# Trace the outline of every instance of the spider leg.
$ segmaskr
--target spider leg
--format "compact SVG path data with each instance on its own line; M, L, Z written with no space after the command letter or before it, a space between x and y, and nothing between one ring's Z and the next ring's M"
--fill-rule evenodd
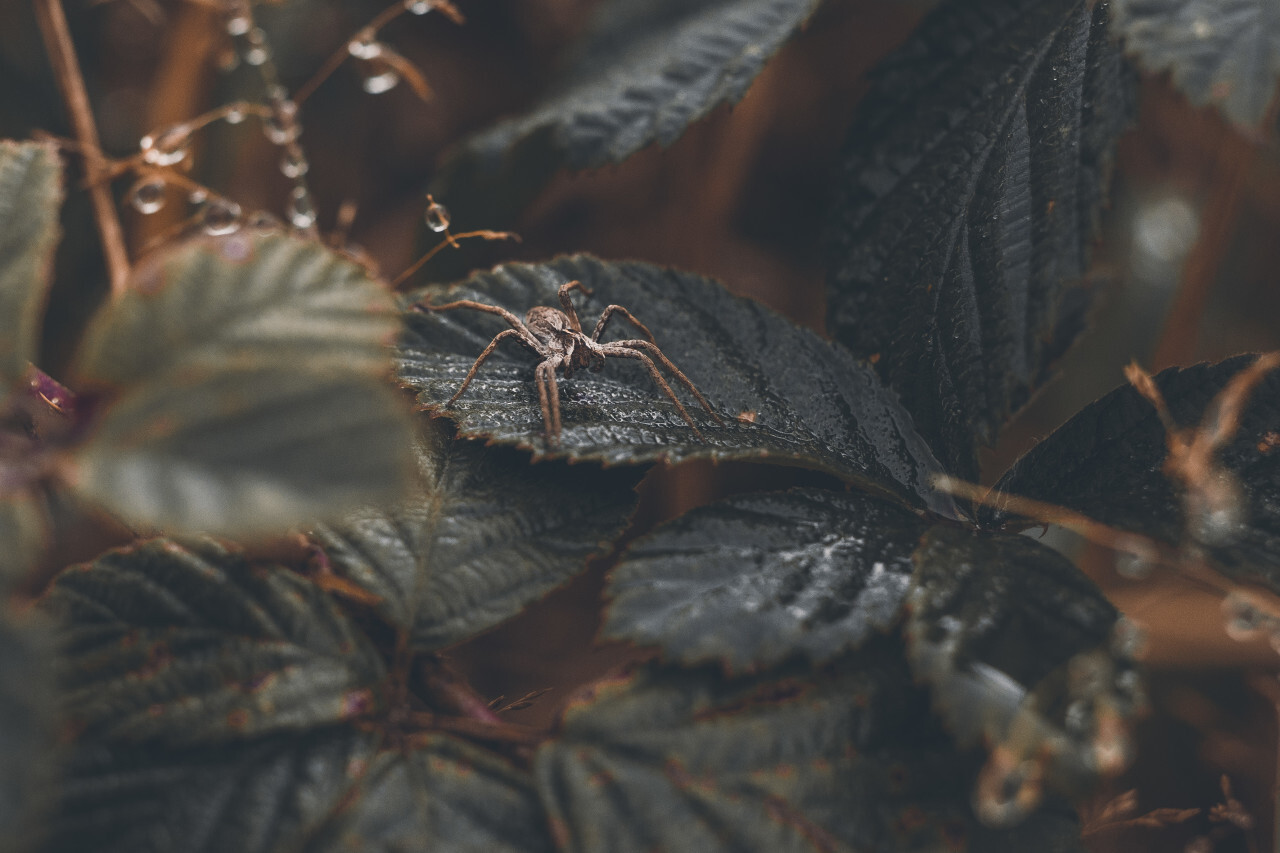
M508 329L497 334L483 351L473 364L456 393L446 402L445 408L450 407L462 395L473 379L481 364L494 350L501 341L509 337L514 337L524 344L530 345L522 330Z
M539 364L535 370L535 377L538 389L546 436L549 442L558 443L561 435L561 425L558 386L555 376L555 371L559 364L559 359L549 358Z
M621 314L640 330L650 343L657 343L651 331L624 307L616 304L610 304L603 310L592 335L592 340L598 342L608 322L615 313Z
M527 340L536 344L536 339L528 332L527 328L517 316L508 310L499 306L491 305L470 300L461 300L439 305L422 304L415 306L427 311L443 311L461 308L467 308L497 315L504 319Z
M576 288L589 296L594 292L582 285L580 281L574 280L559 287L558 296L564 312L568 318L573 331L581 332L582 328L575 308L569 297L569 292Z
M684 385L703 407L719 424L725 423L704 398L690 379L670 361L656 344L640 340L630 340L626 341L612 342L605 346L614 347L623 347L635 350L641 350L649 353L660 362Z
M687 423L699 439L705 441L705 437L694 423L691 417L661 374L654 363L645 353L638 350L619 346L612 344L608 344L601 347L608 355L639 360L645 365L654 381L670 399L676 407L683 420Z

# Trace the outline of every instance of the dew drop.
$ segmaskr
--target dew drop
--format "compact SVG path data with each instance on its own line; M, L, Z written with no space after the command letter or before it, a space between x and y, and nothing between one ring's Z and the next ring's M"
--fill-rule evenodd
M354 57L365 60L371 60L380 56L383 51L383 46L376 38L374 32L369 30L364 30L348 43L348 52Z
M401 79L399 73L390 68L385 68L377 73L371 74L364 78L362 84L365 91L370 94L382 94L396 87Z
M1242 488L1233 475L1225 471L1220 471L1197 489L1188 492L1187 505L1190 533L1199 542L1210 545L1220 545L1228 543L1236 537L1245 520L1246 499Z
M309 163L301 149L291 145L282 156L279 166L281 172L284 176L292 179L301 177L309 171Z
M274 229L280 227L282 224L279 218L267 211L256 211L249 216L246 223L248 227L258 229Z
M426 209L424 217L426 226L434 232L439 233L446 231L450 226L450 216L448 210L442 205L432 200Z
M214 236L221 236L233 233L239 229L240 225L241 208L238 204L226 199L214 199L208 203L201 216L201 226L205 233Z
M245 117L245 113L240 108L235 108L228 110L224 117L225 121L231 125L237 125L244 121Z
M1040 763L1034 760L1019 760L1003 745L996 747L979 774L974 795L975 810L982 821L990 826L1008 826L1021 820L1038 805L1041 795L1041 778L1044 770Z
M1121 617L1115 624L1112 631L1111 646L1112 652L1118 657L1130 660L1140 660L1146 649L1147 639L1145 632L1136 622L1126 617Z
M139 212L145 215L149 215L157 212L164 206L165 198L166 183L160 178L143 178L134 184L127 193L127 198L130 204Z
M242 54L244 61L251 66L260 66L266 63L270 58L270 52L266 44L266 34L261 28L255 27L246 34L246 45Z
M190 191L188 195L188 200L192 205L199 206L204 205L208 200L208 192L201 188Z
M1154 569L1158 560L1158 554L1152 545L1144 540L1133 537L1127 537L1118 543L1115 558L1115 571L1122 577L1132 580L1143 580L1149 577Z
M432 7L430 0L404 0L404 6L406 10L415 15L420 16L424 15L431 11Z
M249 32L252 25L252 20L246 9L241 8L233 11L227 19L225 27L227 33L232 36L242 36Z
M296 140L301 132L301 126L296 122L297 106L293 101L287 98L279 97L273 97L271 103L271 113L263 122L264 133L271 142L277 145L286 145Z
M1238 592L1231 592L1223 599L1222 608L1227 635L1237 641L1247 641L1254 638L1268 627L1269 618L1243 595Z
M300 229L307 229L313 226L316 219L316 215L309 191L304 186L298 186L291 191L287 214L289 220L294 227Z
M177 124L155 134L149 134L143 137L139 144L144 161L152 165L167 166L175 165L185 159L189 152L191 127L186 124Z

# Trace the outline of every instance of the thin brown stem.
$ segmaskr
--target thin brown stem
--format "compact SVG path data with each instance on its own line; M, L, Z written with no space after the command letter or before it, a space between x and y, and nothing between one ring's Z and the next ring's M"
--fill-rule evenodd
M457 248L457 241L462 239L477 238L488 240L510 239L520 242L520 236L512 232L508 232L485 230L478 230L454 235L447 235L445 240L430 250L394 279L391 285L393 289L397 288L418 271L432 258L446 247L451 245Z
M94 118L61 0L36 0L35 8L43 39L64 99L67 105L78 142L84 154L85 166L90 182L89 193L102 243L113 296L118 297L127 290L129 275L129 263L123 232L109 186L93 179L105 163Z

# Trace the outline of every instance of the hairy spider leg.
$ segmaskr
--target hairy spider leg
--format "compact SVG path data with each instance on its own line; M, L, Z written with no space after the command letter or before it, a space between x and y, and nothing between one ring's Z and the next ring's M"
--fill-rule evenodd
M723 424L724 422L708 403L688 377L667 358L660 348L651 342L639 340L628 340L624 341L612 342L604 346L618 346L648 352L665 366L690 392L717 423Z
M594 342L599 342L608 322L615 313L619 313L637 327L650 343L656 344L656 340L651 331L624 307L616 304L611 304L606 307L601 314L591 338Z
M532 343L522 334L523 330L507 329L497 334L483 351L473 364L457 391L445 404L445 408L452 406L470 384L477 372L481 364L496 348L501 341L509 337L514 337L527 346L533 347ZM535 352L542 357L545 353L538 351L535 347Z
M611 343L601 345L601 349L609 355L640 360L645 365L654 381L672 401L681 416L699 439L705 441L705 437L697 427L687 411L663 377L652 360L642 351Z
M558 297L560 302L573 330L580 333L582 329L576 309L569 297L569 291L577 289L588 295L592 295L594 291L584 286L580 281L575 280L563 284L558 291Z
M467 308L497 315L504 319L528 342L543 355L541 345L518 317L506 309L497 306L470 300L462 300L440 305L424 305L428 311L443 311L461 308Z
M558 443L561 433L561 425L558 386L554 372L563 360L556 357L550 357L539 364L535 371L541 407L544 420L544 428L549 439Z

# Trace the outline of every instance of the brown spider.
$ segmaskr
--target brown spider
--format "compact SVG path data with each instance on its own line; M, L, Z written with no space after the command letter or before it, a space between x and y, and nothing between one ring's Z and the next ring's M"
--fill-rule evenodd
M575 280L560 286L558 294L563 311L544 306L535 306L528 311L523 324L513 312L500 307L470 300L422 306L433 311L469 308L502 316L512 327L497 334L473 364L456 393L445 403L445 408L452 406L468 387L481 364L505 338L514 338L531 349L543 360L534 368L547 440L554 443L559 441L561 430L559 399L556 371L561 369L568 379L576 369L585 367L598 373L607 357L620 357L638 360L645 365L654 381L671 400L684 420L700 439L706 440L653 362L657 359L683 384L718 423L724 423L693 384L659 349L651 332L624 307L612 303L604 309L590 338L584 333L575 309L569 297L570 290L578 289L590 296L593 292ZM619 313L637 327L648 340L627 340L603 343L599 341L609 319Z

